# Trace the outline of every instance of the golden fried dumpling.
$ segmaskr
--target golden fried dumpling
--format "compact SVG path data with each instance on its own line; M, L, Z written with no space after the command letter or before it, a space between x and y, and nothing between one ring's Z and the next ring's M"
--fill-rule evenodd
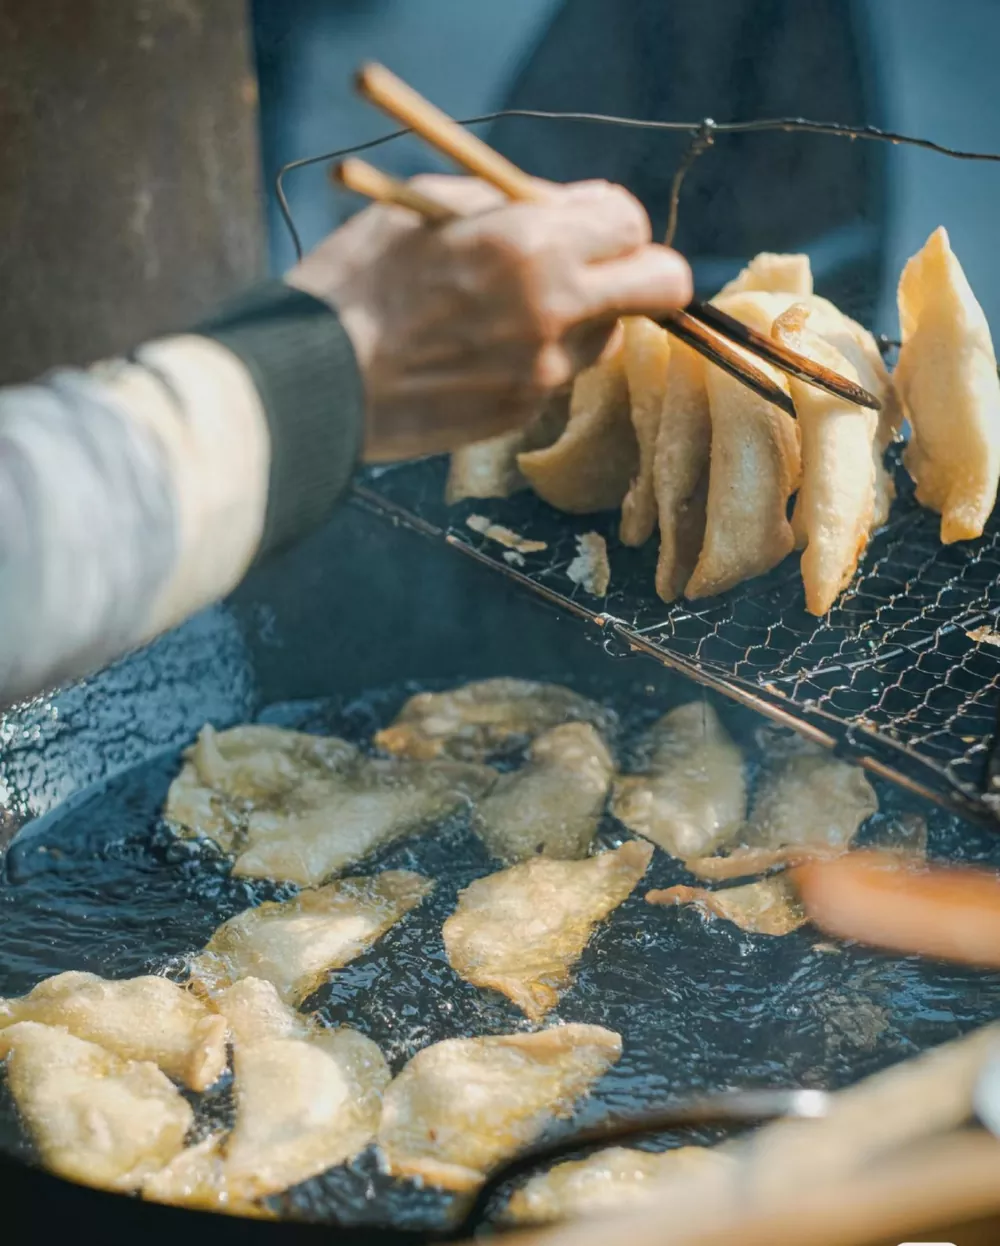
M343 966L363 953L431 891L434 883L411 871L391 870L369 877L343 879L316 889L303 891L289 901L264 903L235 915L216 930L203 951L191 960L191 974L196 985L209 994L250 975L272 983L286 1002L298 1003L324 982L329 971Z
M617 1210L645 1206L655 1200L660 1183L667 1178L681 1180L711 1169L735 1164L735 1159L713 1148L698 1146L684 1146L664 1152L651 1152L619 1147L602 1149L583 1159L559 1163L548 1171L532 1177L513 1194L504 1214L504 1220L521 1224L538 1224L610 1213Z
M687 868L698 876L716 879L742 877L781 865L792 865L815 858L835 856L847 851L864 821L878 810L877 796L862 768L837 758L828 750L797 737L786 742L775 741L770 749L773 761L758 784L747 825L741 837L744 842L727 856L702 857L686 861Z
M603 739L590 723L565 723L541 734L532 744L527 761L521 768L501 775L491 792L478 803L472 825L494 857L510 864L540 854L567 860L586 856L595 837L614 771L614 763Z
M813 280L809 258L807 254L761 252L753 258L739 274L722 288L720 296L750 291L786 293L801 297L813 294Z
M551 398L536 417L523 427L480 442L461 447L451 453L445 496L448 505L467 499L506 498L528 485L517 464L517 456L521 453L550 446L561 434L569 417L569 394L558 394Z
M666 331L646 317L629 317L624 320L624 358L632 421L638 447L638 471L623 500L619 534L623 545L636 546L644 544L651 536L657 520L657 505L654 482L654 462L658 435L663 412L672 343Z
M266 878L307 886L319 884L393 840L417 832L488 790L497 776L490 768L443 761L421 766L403 759L368 758L347 742L263 726L246 726L219 733L205 726L168 793L165 815L185 836L205 835L234 856L233 875Z
M904 454L904 464L916 483L917 501L941 515L941 541L946 544L980 536L995 504L1000 470L1000 387L993 344L986 318L951 247L946 229L938 227L921 250L907 262L899 281L898 296L902 344L893 378L913 434Z
M98 1045L73 1036L65 1029L25 1020L0 1031L0 1060L5 1057L8 1088L46 1166L62 1177L105 1189L129 1191L140 1186L147 1177L171 1161L182 1149L186 1133L193 1123L193 1110L172 1082L152 1062L124 1060Z
M75 1037L96 1043L125 1060L153 1062L169 1076L200 1092L208 1088L224 1073L227 1063L227 1024L188 990L160 976L146 976L113 982L90 973L70 971L45 979L23 998L0 1000L0 1029L17 1022L31 1021L64 1028Z
M377 1141L391 1176L416 1178L449 1190L475 1190L491 1169L534 1141L554 1118L571 1116L577 1100L621 1057L621 1036L600 1026L568 1023L537 1032L444 1040L423 1049L411 1059L386 1090Z
M742 828L746 814L746 790L742 752L725 729L712 705L699 699L669 711L650 728L640 747L645 762L644 772L620 777L615 782L612 810L615 816L631 829L681 859L707 854L717 847L732 842Z
M646 893L647 902L658 905L694 904L709 916L721 917L747 932L777 936L793 932L806 923L807 918L789 879L783 874L748 884L716 890L680 885Z
M875 512L875 460L873 452L877 430L877 412L857 405L791 376L789 382L801 433L802 479L796 506L796 522L805 544L800 564L808 610L816 616L825 615L850 580L869 539ZM860 378L845 356L811 329L811 313L804 305L793 305L774 322L772 335L776 341L856 383Z
M638 470L639 450L631 421L628 388L625 372L623 343L619 341L603 358L577 376L572 391L569 420L560 438L551 446L517 455L518 467L535 492L558 510L579 514L618 508Z
M671 602L682 593L698 560L704 538L711 440L711 425L703 359L687 345L676 340L672 342L662 414L655 450L653 478L659 525L660 542L655 581L656 592L664 602Z
M443 757L475 762L520 751L540 734L565 722L588 722L607 735L615 716L595 702L561 685L509 678L495 678L465 684L443 692L416 694L406 702L391 725L375 734L374 741L379 748L396 755L425 761Z
M689 598L713 596L774 567L794 548L794 538L787 516L788 499L798 486L801 471L798 427L793 418L711 363L704 368L711 420L711 457L705 531L701 553L684 593ZM788 392L784 375L757 358L752 363Z
M533 1021L539 1021L556 1003L571 981L571 970L585 948L595 926L629 896L646 871L653 852L652 845L629 841L617 849L575 862L539 857L477 880L460 892L456 909L443 926L443 939L450 964L466 981L504 993Z

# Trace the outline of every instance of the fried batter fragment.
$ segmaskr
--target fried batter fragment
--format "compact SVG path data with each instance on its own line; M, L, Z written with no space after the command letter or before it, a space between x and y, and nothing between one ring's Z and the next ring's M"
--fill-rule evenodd
M472 824L494 857L509 864L540 854L567 860L585 856L594 840L614 770L614 762L600 734L588 723L567 723L542 733L532 744L526 764L518 770L501 775L492 791L479 804Z
M361 954L431 891L434 884L416 873L400 870L384 872L373 877L351 878L303 892L289 901L264 903L232 917L215 931L204 951L190 961L192 978L200 988L210 993L250 975L272 983L286 1002L297 1004L320 985L331 970L342 967Z
M444 500L450 505L466 499L506 498L529 485L517 465L517 454L549 446L562 434L569 416L569 394L559 394L552 397L537 417L522 428L452 451Z
M775 292L804 296L813 294L813 280L809 258L807 254L761 252L733 279L722 288L719 295L727 295L744 292Z
M622 544L640 547L651 536L657 520L657 503L654 485L654 465L657 439L662 418L672 344L666 331L646 317L629 317L624 320L624 357L631 412L631 419L638 447L638 471L623 500L619 534Z
M715 891L682 885L648 892L646 898L648 903L662 905L695 904L708 914L726 919L746 932L779 936L798 930L808 920L786 875L778 875L749 884Z
M655 1198L659 1182L666 1178L684 1179L715 1167L736 1163L731 1157L709 1147L687 1146L660 1153L613 1147L596 1152L582 1160L564 1162L532 1178L512 1196L504 1214L505 1221L523 1224L540 1224L604 1213L620 1209L645 1205Z
M162 977L150 976L112 982L90 973L66 972L42 981L24 998L0 1000L0 1029L15 1022L30 1021L65 1028L71 1035L98 1044L125 1060L152 1062L171 1077L198 1091L207 1090L221 1075L227 1066L226 1023L186 989Z
M497 776L486 767L443 762L421 767L402 760L363 757L348 742L259 727L238 728L218 735L206 726L167 798L166 818L181 827L181 834L206 834L226 851L236 853L233 875L283 880L306 886L318 884L390 841L420 830L487 790Z
M946 229L938 227L921 250L907 262L899 281L898 298L902 343L894 381L913 433L904 455L904 464L916 483L916 497L921 504L941 514L941 541L946 544L980 536L995 504L1000 473L1000 390L994 348L986 318L950 245Z
M407 700L391 726L375 734L375 745L390 753L423 761L445 757L472 762L517 753L543 732L564 722L589 722L606 736L614 724L614 715L596 703L562 686L518 679L498 678L466 684L442 693L421 693Z
M253 1201L284 1190L356 1155L373 1138L381 1109L381 1095L391 1076L377 1045L350 1029L324 1030L284 1005L271 983L245 978L212 1001L229 1022L234 1038L236 1124L227 1139L219 1135L184 1152L145 1185L144 1195L154 1200L243 1211Z
M578 374L572 390L569 420L560 438L550 447L518 454L518 467L538 496L561 511L582 514L617 508L621 503L638 468L639 451L630 416L623 347L620 341L602 360Z
M657 593L662 600L669 602L680 596L697 562L704 536L709 474L711 424L703 358L683 343L673 340L660 425L656 444L653 473L660 534L660 544L655 583Z
M131 1191L180 1152L193 1119L192 1109L170 1080L153 1063L124 1060L97 1045L71 1035L66 1029L24 1020L0 1032L0 1058L7 1056L7 1085L47 1167L64 1177L103 1189Z
M806 546L800 562L807 607L817 617L826 613L852 577L869 538L875 515L875 443L878 417L874 411L860 407L792 377L789 382L797 414L802 443L802 481L796 507L796 521ZM811 329L809 309L802 305L793 305L773 323L773 339L852 381L858 381L858 374L847 358Z
M711 419L711 456L705 534L700 556L684 592L689 599L716 595L749 578L764 573L779 563L794 548L794 538L787 516L788 501L799 482L801 468L798 427L790 416L714 365L706 365L705 376ZM776 370L756 358L754 364L787 391L787 380Z
M603 597L607 595L611 577L611 571L606 540L600 534L591 531L576 536L577 553L566 568L566 577L593 596Z
M571 970L585 948L594 927L627 898L644 875L653 853L652 845L629 841L616 850L578 861L558 861L539 857L475 881L460 893L458 906L443 926L443 938L449 962L460 976L477 986L495 989L509 998L533 1021L538 1021L557 1003L560 993L571 984Z
M531 1033L445 1040L419 1051L386 1090L377 1141L392 1176L421 1178L435 1186L455 1190L472 1190L479 1186L492 1168L533 1141L553 1118L571 1116L575 1103L621 1056L621 1040L618 1034L598 1026L571 1024Z
M733 841L742 828L746 814L746 791L742 754L707 701L697 700L671 710L650 728L641 748L647 760L645 772L618 778L615 784L612 812L625 826L682 859L706 854L717 847Z

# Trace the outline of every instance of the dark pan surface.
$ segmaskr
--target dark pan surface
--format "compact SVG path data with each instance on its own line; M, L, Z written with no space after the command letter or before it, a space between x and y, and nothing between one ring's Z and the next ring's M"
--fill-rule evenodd
M98 679L0 719L0 779L11 816L35 816L8 849L0 891L0 995L20 993L48 974L75 967L118 978L178 964L226 918L246 905L282 893L271 885L230 880L225 864L197 847L175 843L158 821L180 748L207 718L222 726L255 716L365 741L415 686L439 687L492 674L553 678L609 702L621 715L623 757L645 724L671 705L700 695L692 685L645 660L613 662L582 634L581 626L518 596L474 564L351 510L307 547L256 575L229 608L211 613ZM625 1055L571 1122L592 1125L606 1112L645 1107L686 1091L740 1085L840 1086L994 1018L1000 1010L1000 978L878 955L852 947L825 951L809 927L783 939L747 936L689 910L653 908L640 899L647 888L684 880L682 868L658 852L645 882L596 934L551 1020L600 1022L622 1033ZM459 981L445 961L439 931L459 888L492 866L462 818L386 851L364 869L407 866L438 878L435 896L308 1001L328 1022L352 1024L378 1042L395 1071L420 1047L442 1038L529 1028L512 1004ZM447 1225L448 1198L382 1177L371 1152L275 1200L284 1216L434 1231ZM1000 839L939 810L923 807L933 855L1000 866ZM32 1156L8 1101L0 1109L0 1155L28 1160ZM748 746L758 720L748 712L718 701L727 723ZM226 1118L231 1107L225 1085L201 1102L200 1123ZM912 799L885 785L879 791L884 819L915 808ZM609 817L601 840L614 844L624 832ZM376 574L392 552L391 575Z

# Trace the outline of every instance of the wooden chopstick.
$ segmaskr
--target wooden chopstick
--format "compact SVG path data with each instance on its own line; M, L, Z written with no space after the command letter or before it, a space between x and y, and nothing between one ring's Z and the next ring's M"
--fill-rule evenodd
M439 224L455 219L456 214L452 209L417 190L407 183L393 177L358 158L349 158L334 167L331 172L332 179L345 187L374 201L405 207L418 213L431 222Z
M472 174L492 185L513 201L531 201L541 198L541 191L538 183L476 136L462 127L382 65L368 62L356 74L356 88L363 97L403 125L413 130L418 136Z
M544 195L541 184L464 128L379 63L367 63L356 74L356 87L362 96L472 174L494 186L514 202L539 201ZM779 386L730 347L726 339L734 335L714 325L709 329L698 323L696 315L679 312L659 318L659 323L698 353L789 414L794 415L792 400ZM733 320L739 331L738 344L772 362L780 369L788 372L790 363L796 370L792 374L811 384L820 384L816 377L818 365L783 346L778 346L758 334L756 343L747 342L745 325ZM842 395L846 386L856 393L861 388L825 369L819 369L827 389L831 378L841 387L834 391ZM878 406L878 401L861 389L865 399L860 405ZM764 344L770 352L765 356L759 345ZM397 197L385 201L401 202Z
M763 335L747 325L710 304L692 300L686 310L689 316L713 329L726 338L737 343L791 375L859 406L877 410L882 409L880 400L858 384L809 358Z

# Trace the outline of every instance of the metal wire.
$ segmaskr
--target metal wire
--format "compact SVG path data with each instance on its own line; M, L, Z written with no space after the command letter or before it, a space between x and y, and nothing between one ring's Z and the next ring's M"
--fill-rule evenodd
M1000 153L969 151L954 148L929 140L869 126L855 127L836 122L820 122L798 117L760 119L719 123L709 118L696 122L641 119L586 112L519 109L505 109L458 121L463 126L474 126L505 118L523 118L537 120L596 124L627 128L689 133L693 140L674 177L670 198L667 243L671 242L675 234L682 186L686 175L698 157L711 147L717 135L782 131L817 134L851 139L874 140L913 146L958 159L1000 162ZM276 174L274 185L278 206L293 243L297 258L302 259L303 246L285 191L285 175L303 168L334 161L382 146L413 133L409 128L402 128L364 142L287 162Z

